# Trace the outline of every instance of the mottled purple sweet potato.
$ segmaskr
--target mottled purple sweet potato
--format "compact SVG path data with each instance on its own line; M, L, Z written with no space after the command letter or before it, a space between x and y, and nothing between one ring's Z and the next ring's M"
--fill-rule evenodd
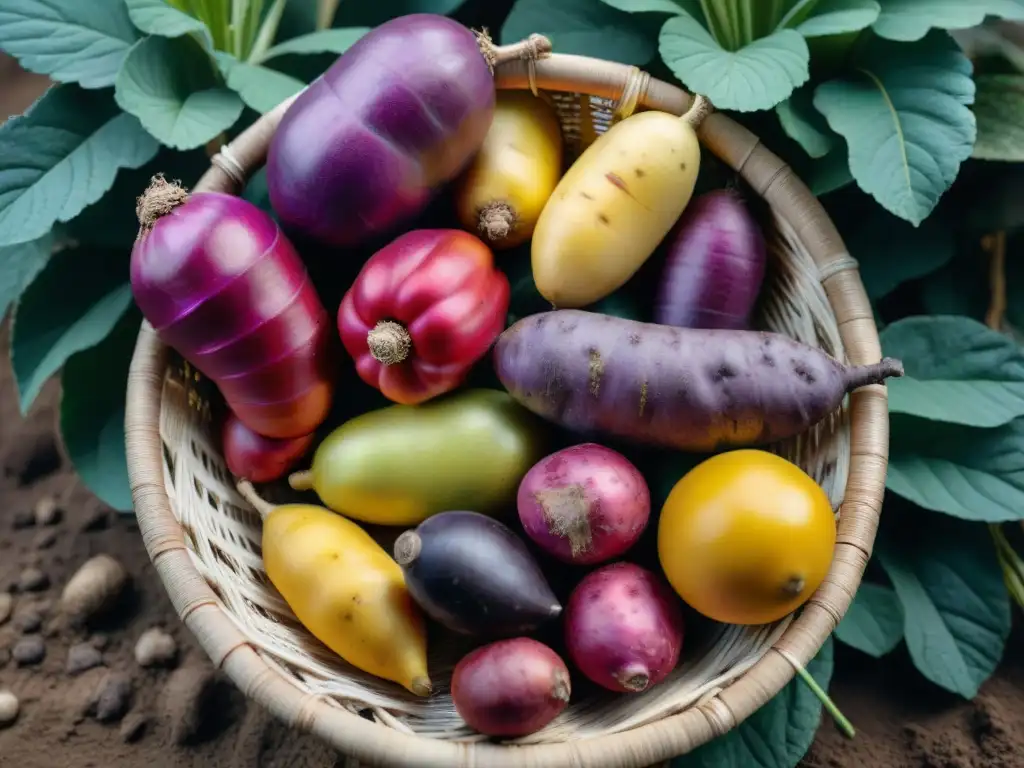
M838 408L845 394L859 387L883 382L888 377L904 375L901 361L888 358L871 365L846 367L823 352L779 334L739 330L697 330L645 323L578 310L558 310L525 317L500 335L493 354L497 375L512 397L534 413L572 430L585 433L600 432L640 442L687 451L705 452L721 448L766 444L804 432Z

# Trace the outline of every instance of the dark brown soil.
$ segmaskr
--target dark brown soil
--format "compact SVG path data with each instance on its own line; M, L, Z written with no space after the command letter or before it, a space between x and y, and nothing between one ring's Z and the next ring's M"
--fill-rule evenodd
M0 732L0 765L21 768L82 768L155 766L209 768L350 768L347 762L310 737L295 735L245 699L230 682L218 675L177 617L147 557L135 522L103 508L76 479L54 437L59 389L53 381L26 420L21 419L7 361L7 332L0 326L0 592L15 591L13 615L0 619L0 690L10 690L21 700L18 720ZM826 720L803 766L807 768L1013 768L1024 764L1024 680L1023 631L1017 630L1004 663L973 702L965 702L934 688L917 674L902 651L879 663L840 647L831 694L859 731L856 740L848 741ZM82 631L65 627L57 607L63 585L85 560L102 552L117 558L131 576L130 588L109 618ZM0 55L0 120L26 107L45 82L19 72ZM137 638L151 627L162 627L177 640L177 663L171 668L143 669L133 657ZM37 501L53 496L62 511L54 525L26 524ZM69 655L80 661L96 655L89 646L100 650L101 665L73 674L68 671ZM20 657L38 656L40 643L46 654L40 663L23 667L11 656L16 646ZM106 693L100 705L92 703L100 691Z

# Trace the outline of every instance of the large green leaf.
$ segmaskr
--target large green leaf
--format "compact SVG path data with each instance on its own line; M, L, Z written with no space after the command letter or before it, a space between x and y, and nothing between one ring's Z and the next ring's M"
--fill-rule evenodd
M123 0L3 0L0 4L0 49L16 58L25 69L48 76L59 82L75 82L86 88L101 88L111 85L129 49L140 36L131 22Z
M172 38L192 33L201 35L205 40L210 41L210 34L205 24L198 19L172 6L165 0L126 0L130 18L137 28L144 33Z
M824 0L820 2L798 2L793 5L791 10L784 18L781 26L794 28L804 36L810 38L851 33L860 31L872 25L879 16L880 6L876 0Z
M60 409L60 427L64 445L78 475L89 489L106 504L118 511L131 511L132 502L128 480L124 430L125 402L127 374L141 321L141 314L133 306L119 320L106 338L94 347L77 353L68 359L62 374L62 397Z
M290 39L271 47L258 61L264 61L274 57L289 54L343 53L369 31L369 27L357 27L322 30Z
M964 29L978 25L989 15L1018 20L1024 19L1024 4L1018 0L884 0L880 14L872 29L882 37L897 41L915 41L922 38L932 29L937 28L947 30Z
M262 114L273 109L286 99L300 92L307 84L298 79L261 65L240 62L227 54L217 53L217 59L229 87L238 94L247 107Z
M903 626L904 620L902 606L895 592L890 588L864 581L860 586L847 612L836 628L834 635L837 640L875 658L879 658L891 652L903 638L904 633Z
M701 0L601 0L607 5L622 11L632 13L663 13L674 15L686 13L697 19L702 19Z
M663 60L689 90L705 95L718 108L746 112L769 109L788 98L793 91L809 79L809 52L803 36L793 30L781 30L759 39L736 51L729 51L722 47L698 21L687 13L666 20L659 35L659 49Z
M967 698L973 698L1000 661L1011 626L1010 601L987 527L955 520L917 515L916 525L902 525L902 534L881 535L875 550L892 582L903 608L905 638L913 663L925 677L942 687Z
M836 146L826 155L811 162L801 174L804 181L808 186L813 194L819 197L843 188L854 182L850 171L847 148L844 140L839 139Z
M371 0L343 1L338 7L334 20L334 27L375 26L388 20L412 13L430 13L444 15L452 14L464 4L467 0Z
M996 428L974 428L894 413L890 418L891 426L890 457L886 481L888 489L923 508L974 522L1004 522L1024 519L1024 418Z
M799 679L793 679L773 698L735 728L688 754L671 761L671 768L792 768L798 764L810 747L821 719L821 703L806 684ZM833 654L832 639L828 638L818 653L805 668L822 689L827 690L833 672Z
M904 360L906 376L888 381L890 412L907 414L940 421L976 427L998 427L1024 415L1024 352L1015 342L981 323L963 316L911 316L887 326L880 336L885 354Z
M225 87L215 61L201 44L191 36L172 38L151 36L142 40L131 49L117 78L115 93L117 102L123 110L136 116L149 133L166 145L179 149L189 149L204 145L236 122L243 108L243 103L235 92Z
M155 156L159 146L134 117L121 113L107 91L87 91L73 85L54 86L23 116L11 119L0 128L0 246L36 239L48 232L56 221L67 222L100 198L110 187L120 168L137 168Z
M509 44L526 38L534 32L549 37L556 52L598 57L639 66L647 64L653 57L656 51L653 32L657 26L607 5L598 0L560 0L556 4L546 0L516 0L501 30L501 43Z
M133 300L128 279L128 253L121 251L97 251L68 248L55 253L23 293L15 306L11 334L10 355L23 413L27 412L44 384L75 353L95 345L105 338Z
M39 273L50 258L54 241L52 233L48 233L36 240L4 247L0 247L0 322L2 322L8 308L17 300L21 293Z
M975 119L969 108L975 95L970 62L945 32L934 32L916 43L898 44L876 38L868 40L857 57L849 74L818 86L813 102L835 131L845 137L849 146L850 169L859 186L895 215L918 225L929 213L954 180L962 162L970 156L976 133Z
M941 217L930 217L917 228L874 205L866 215L863 211L842 219L847 226L840 225L850 252L859 261L861 277L868 295L873 301L882 298L904 282L930 274L949 262L956 250L949 222Z
M1024 75L1017 74L1007 75L989 74L976 77L977 91L974 106L974 112L977 122L977 138L973 151L973 157L985 160L1016 162L1024 162Z
M828 154L835 145L836 135L832 132L824 118L813 106L813 89L805 86L794 91L790 97L776 106L776 113L786 134L801 146L811 158L821 158Z

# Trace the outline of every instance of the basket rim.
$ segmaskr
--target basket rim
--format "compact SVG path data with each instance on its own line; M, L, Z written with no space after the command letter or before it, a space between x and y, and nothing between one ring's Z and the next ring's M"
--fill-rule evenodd
M685 753L738 725L781 689L819 650L847 609L857 589L872 548L879 518L888 456L888 411L885 385L866 386L850 395L851 443L850 471L833 560L827 579L768 653L744 674L697 706L629 731L554 744L511 746L489 743L455 743L405 733L365 719L329 700L301 691L258 654L224 610L192 561L164 485L159 427L162 388L170 353L148 322L143 321L128 374L125 430L129 477L134 507L145 546L178 615L213 661L248 696L293 727L315 734L348 756L371 765L404 765L428 768L508 768L583 765L593 768L643 768ZM877 362L882 354L872 311L854 262L820 203L787 166L746 129L719 112L704 120L699 132L703 146L739 173L793 230L815 259L851 365ZM692 96L629 65L576 55L552 54L536 62L515 61L499 65L495 73L496 87L584 93L616 100L630 83L642 106L682 115ZM263 165L271 136L294 97L264 115L217 154L194 191L225 191L236 195L246 176Z

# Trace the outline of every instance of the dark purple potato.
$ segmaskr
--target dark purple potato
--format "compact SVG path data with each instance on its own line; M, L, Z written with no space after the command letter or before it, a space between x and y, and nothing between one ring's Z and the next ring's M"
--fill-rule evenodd
M267 162L268 191L273 208L286 228L337 246L349 246L386 231L422 211L438 187L453 178L479 149L493 119L495 88L487 56L499 61L518 56L525 46L494 47L457 22L436 14L409 14L385 22L361 38L299 96L285 114L270 144Z
M689 328L722 329L741 329L749 327L750 314L757 300L764 278L766 262L766 246L762 231L738 193L730 188L706 193L690 203L669 239L667 258L656 303L654 319L660 324Z
M761 445L800 434L836 410L848 391L903 374L902 362L888 358L867 366L844 366L820 350L775 333L738 330L696 330L646 323L578 310L558 310L525 317L498 336L493 358L497 376L513 398L535 413L573 431L604 433L635 441L687 451L706 452L722 448Z
M465 511L449 511L430 517L413 530L406 531L396 541L394 549L395 559L404 571L407 588L414 599L432 619L454 631L471 635L506 636L530 632L543 623L558 616L562 609L540 569L521 540L507 526L482 514Z

